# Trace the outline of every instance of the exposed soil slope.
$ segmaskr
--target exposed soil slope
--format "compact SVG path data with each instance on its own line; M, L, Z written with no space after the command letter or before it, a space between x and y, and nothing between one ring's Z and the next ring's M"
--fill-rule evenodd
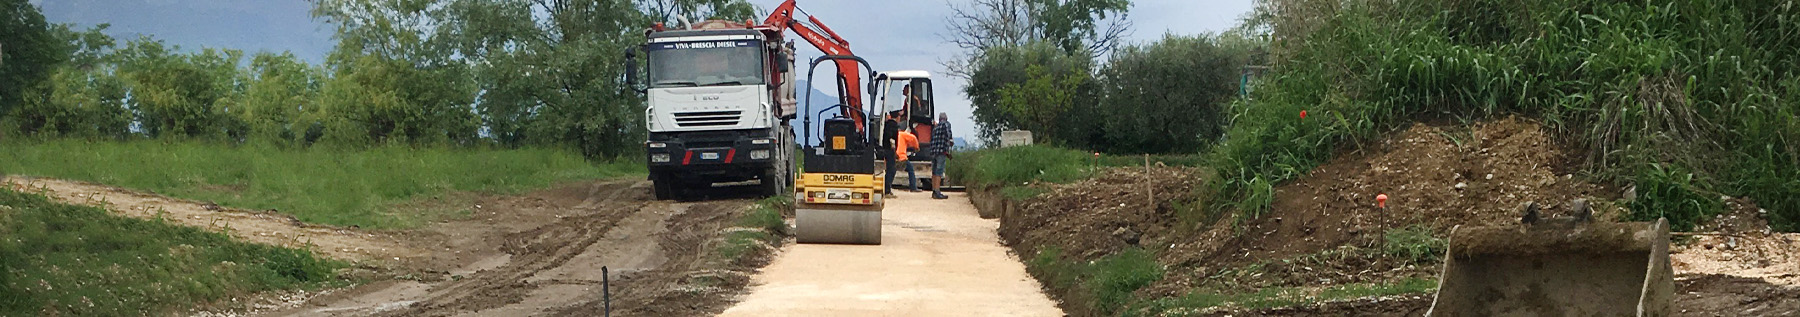
M1612 221L1624 213L1617 203L1620 191L1584 181L1567 168L1570 161L1536 122L1507 117L1460 129L1418 124L1380 142L1339 156L1299 179L1276 187L1273 206L1267 213L1236 225L1228 214L1187 229L1175 216L1203 177L1194 171L1178 168L1122 168L1103 171L1091 179L1071 184L1046 186L1047 193L1020 204L1013 216L1003 220L1001 235L1018 253L1028 257L1045 247L1063 248L1065 260L1085 263L1134 245L1155 252L1167 270L1164 278L1138 291L1139 298L1181 297L1197 289L1223 293L1248 292L1274 287L1309 289L1352 283L1388 282L1404 278L1435 279L1437 263L1416 263L1380 253L1385 231L1415 224L1431 228L1440 236L1456 225L1492 225L1518 222L1520 204L1533 200L1553 216L1564 215L1571 200L1583 198L1593 201L1599 218ZM1696 307L1688 313L1738 314L1734 309L1755 306L1705 305L1720 298L1743 296L1743 302L1775 301L1788 304L1800 299L1776 299L1793 291L1797 272L1792 238L1770 234L1750 202L1731 198L1738 211L1721 218L1713 227L1762 232L1705 235L1675 247L1674 261L1682 294L1675 307ZM1249 311L1227 308L1214 313L1238 315L1416 315L1429 305L1430 296L1398 296ZM1070 302L1084 301L1060 290L1052 290L1072 312ZM1721 283L1711 274L1752 278ZM1389 195L1386 208L1378 208L1375 195Z

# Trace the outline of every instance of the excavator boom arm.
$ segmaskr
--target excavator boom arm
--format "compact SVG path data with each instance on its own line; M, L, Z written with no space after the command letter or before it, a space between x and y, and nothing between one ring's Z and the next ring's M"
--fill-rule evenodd
M818 31L794 18L794 12L799 11L795 0L787 0L777 7L763 23L765 27L772 27L777 34L790 29L826 55L854 55L850 50L848 41L837 34L815 17L808 15L807 18ZM839 77L844 84L842 93L845 107L843 114L859 123L857 128L861 129L866 121L859 112L851 109L862 109L860 66L857 62L849 60L837 60L836 66Z

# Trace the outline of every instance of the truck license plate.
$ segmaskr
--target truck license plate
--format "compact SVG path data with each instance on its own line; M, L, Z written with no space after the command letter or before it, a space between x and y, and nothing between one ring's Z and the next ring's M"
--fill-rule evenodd
M714 152L710 152L708 153L701 153L701 158L707 160L712 160L719 159L720 157L719 153Z

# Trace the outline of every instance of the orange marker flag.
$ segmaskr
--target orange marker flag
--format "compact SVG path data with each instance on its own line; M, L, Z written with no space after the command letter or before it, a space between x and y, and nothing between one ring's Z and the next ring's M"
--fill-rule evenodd
M1379 194L1375 197L1378 203L1378 207L1381 208L1385 209L1385 203L1388 199L1388 196L1384 194Z

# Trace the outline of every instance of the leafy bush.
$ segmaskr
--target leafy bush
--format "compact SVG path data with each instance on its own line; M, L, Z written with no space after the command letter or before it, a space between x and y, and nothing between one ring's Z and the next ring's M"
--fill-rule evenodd
M1114 153L1196 153L1212 144L1223 131L1225 109L1231 100L1237 97L1241 69L1249 55L1243 47L1222 44L1218 37L1204 35L1196 36L1179 36L1170 34L1153 43L1122 47L1111 55L1100 75L1104 94L1098 114L1102 116L1103 142L1094 143L1094 149Z
M135 315L151 312L167 312L205 302L262 291L322 286L333 282L334 270L346 264L314 257L310 252L235 241L224 234L148 220L120 217L100 208L55 203L45 197L0 188L0 238L0 292L0 315L15 316L48 315Z

